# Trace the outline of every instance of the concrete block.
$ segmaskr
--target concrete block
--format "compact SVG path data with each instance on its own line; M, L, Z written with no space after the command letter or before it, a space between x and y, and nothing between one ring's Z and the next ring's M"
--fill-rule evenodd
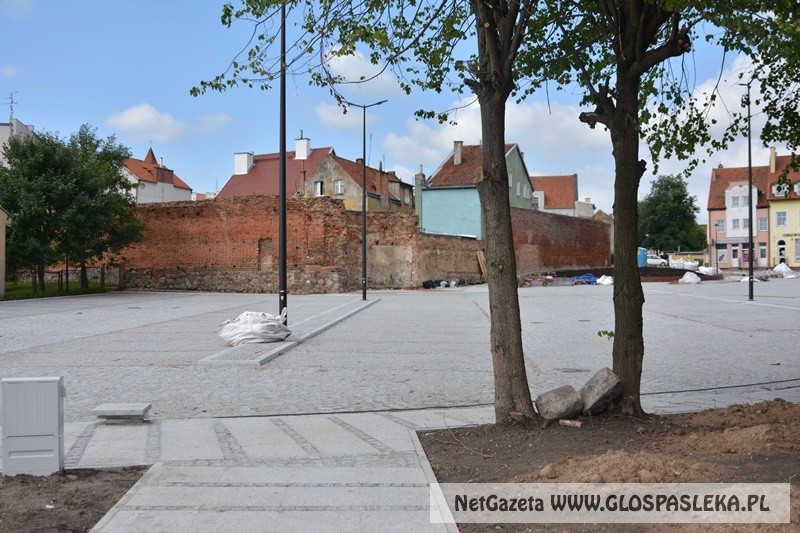
M570 385L566 385L541 394L535 399L535 406L539 414L547 420L553 420L565 418L571 418L579 414L583 408L583 401L580 394Z
M584 405L583 412L594 414L599 413L606 409L608 405L619 397L622 392L620 382L617 376L609 368L604 368L599 371L581 388L580 393Z
M110 403L108 404L102 404L96 407L91 412L107 422L134 421L143 421L147 413L151 408L151 403Z

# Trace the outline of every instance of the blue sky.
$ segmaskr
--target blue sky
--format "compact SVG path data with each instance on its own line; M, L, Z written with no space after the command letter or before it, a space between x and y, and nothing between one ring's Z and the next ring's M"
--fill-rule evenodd
M0 121L6 122L10 111L9 98L13 92L15 117L25 123L66 137L88 122L104 137L113 134L139 158L143 158L149 148L197 192L218 191L232 174L234 152L266 153L279 151L278 111L279 97L277 88L267 92L241 88L192 98L189 89L221 72L248 39L250 29L243 25L227 28L220 25L221 0L0 0ZM536 94L521 104L509 104L506 141L519 144L531 175L578 174L580 199L589 198L601 209L610 213L613 201L613 162L608 134L600 127L593 131L578 121L577 93L569 91L556 95L551 91L549 105L544 94ZM342 91L353 102L367 104L387 99L387 103L367 111L367 161L376 168L379 161L409 183L420 168L429 176L451 151L455 139L474 145L481 141L478 105L459 111L456 126L416 120L412 112L431 103L445 109L459 102L455 95L402 94L390 73L368 86ZM327 91L309 86L306 77L289 78L287 85L287 149L292 150L301 130L314 147L332 146L340 156L354 160L362 155L362 117L360 108L343 115ZM747 146L743 138L728 153L719 154L690 178L690 192L698 197L701 222L705 222L708 184L711 166L747 166ZM697 88L708 86L718 77L721 54L696 52L688 60L697 74ZM760 121L754 117L753 165L768 164L768 150L757 141ZM338 73L368 73L374 68L356 58L335 65ZM723 80L746 63L740 58L729 58ZM732 101L740 90L732 78L723 89ZM660 173L682 171L680 162L666 162ZM648 171L640 189L640 197L649 191L652 176Z

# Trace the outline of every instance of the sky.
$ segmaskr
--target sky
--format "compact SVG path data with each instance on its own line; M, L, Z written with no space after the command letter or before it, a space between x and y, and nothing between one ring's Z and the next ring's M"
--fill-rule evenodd
M0 122L8 122L13 98L13 116L27 125L67 137L87 123L102 137L113 135L141 160L149 149L198 193L219 191L233 172L234 152L270 153L279 151L279 91L239 88L192 97L189 89L221 73L249 39L251 28L243 24L227 28L220 23L221 0L0 0ZM367 110L367 164L376 168L380 162L410 184L420 169L429 177L449 155L456 140L475 145L481 141L478 104L462 108L455 117L458 125L416 120L413 112L421 107L448 108L467 104L472 99L449 94L403 93L391 73L364 87L341 89L349 100L362 105L389 100ZM614 170L609 134L600 126L593 130L579 122L579 92L571 90L537 92L520 104L508 103L506 142L519 144L531 175L578 174L580 200L590 198L597 208L612 213ZM291 76L287 81L287 150L294 150L294 138L309 137L312 147L333 147L339 156L353 160L363 156L362 109L354 108L344 115L327 90L310 86L306 76ZM698 50L685 58L694 78L690 81L695 90L709 89L719 79L725 100L736 105L742 90L734 76L746 63L746 59L729 55L724 62L720 51ZM689 190L700 208L698 222L705 223L708 186L712 168L721 164L727 167L747 166L747 139L742 137L725 153L716 154L689 177ZM753 108L753 165L768 165L769 150L758 140L763 120ZM374 72L375 67L358 57L334 64L335 72L354 75ZM686 166L681 161L662 162L659 174L682 172ZM653 166L649 164L639 192L640 198L649 192ZM295 29L289 28L286 40L291 44ZM643 149L641 156L649 162L649 154ZM724 110L716 112L724 120Z

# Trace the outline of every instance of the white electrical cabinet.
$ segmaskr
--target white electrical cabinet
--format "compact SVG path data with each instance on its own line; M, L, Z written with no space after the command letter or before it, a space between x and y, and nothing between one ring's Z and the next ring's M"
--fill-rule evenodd
M3 413L2 428L2 469L4 475L26 474L47 475L64 470L64 461L63 400L66 394L63 376L55 377L5 378L1 380Z

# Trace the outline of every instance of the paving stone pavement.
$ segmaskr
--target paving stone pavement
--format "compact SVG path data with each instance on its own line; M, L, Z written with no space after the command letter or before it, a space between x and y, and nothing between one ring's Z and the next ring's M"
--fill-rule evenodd
M97 526L96 531L170 531L188 527L200 531L445 531L449 526L430 523L428 485L434 478L414 433L416 429L485 423L492 420L492 372L489 351L488 295L485 285L451 289L373 292L365 303L358 294L291 296L289 318L294 335L279 345L225 346L216 333L220 323L246 310L276 312L277 297L270 295L189 293L129 293L0 303L0 377L63 375L66 381L65 463L68 468L154 465ZM644 408L657 412L685 411L775 398L800 402L800 362L793 348L799 344L800 280L776 280L755 285L756 301L747 302L747 284L718 282L695 285L645 284L645 366L642 383ZM579 387L598 369L611 364L611 342L596 332L613 329L612 287L556 287L520 289L521 317L529 380L534 395L567 383ZM148 423L107 425L97 422L90 410L102 403L145 402L153 404Z

